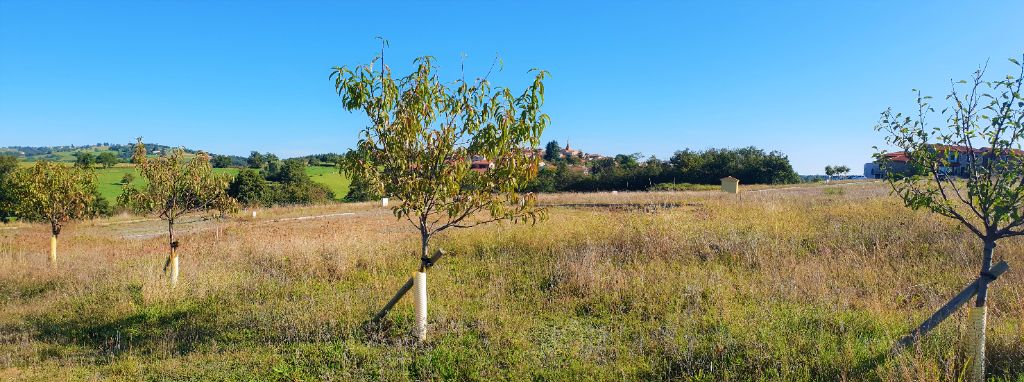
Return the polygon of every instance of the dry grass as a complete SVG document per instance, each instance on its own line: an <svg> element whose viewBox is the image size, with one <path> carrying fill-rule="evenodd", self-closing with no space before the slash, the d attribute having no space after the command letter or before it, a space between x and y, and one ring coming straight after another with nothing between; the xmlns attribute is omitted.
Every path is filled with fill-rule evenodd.
<svg viewBox="0 0 1024 382"><path fill-rule="evenodd" d="M949 221L905 209L877 183L726 194L713 192L541 195L541 203L576 205L551 208L549 220L532 226L502 224L452 232L436 242L452 253L430 272L430 338L424 346L411 343L411 303L403 300L380 331L366 331L360 326L416 268L415 238L410 227L371 203L261 210L254 221L246 212L226 221L206 220L183 225L182 285L170 291L162 271L165 237L145 235L163 231L161 222L122 217L70 226L61 237L60 262L54 270L46 264L47 228L35 224L0 231L0 380L98 379L387 380L439 379L478 380L667 380L956 380L965 362L959 348L965 316L959 312L913 350L890 358L885 353L897 338L937 308L976 274L981 245ZM996 256L1011 263L1011 270L996 282L990 307L989 368L994 378L1017 379L1024 373L1024 241L1002 242ZM606 204L674 205L670 208L612 208ZM308 215L329 215L313 219L289 219Z"/></svg>

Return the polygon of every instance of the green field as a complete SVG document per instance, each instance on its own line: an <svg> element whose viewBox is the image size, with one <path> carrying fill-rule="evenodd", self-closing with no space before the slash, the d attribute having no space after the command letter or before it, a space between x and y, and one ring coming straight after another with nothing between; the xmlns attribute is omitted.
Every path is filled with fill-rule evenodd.
<svg viewBox="0 0 1024 382"><path fill-rule="evenodd" d="M338 167L310 166L305 170L314 182L321 183L327 186L334 194L336 199L342 199L347 195L350 183L350 179L340 173Z"/></svg>
<svg viewBox="0 0 1024 382"><path fill-rule="evenodd" d="M138 171L134 167L124 164L111 168L99 168L95 169L97 180L98 189L101 195L109 201L114 202L121 193L121 180L125 174L131 173L135 178L134 182L139 185L145 185L145 181L139 175ZM339 173L337 167L310 166L305 169L312 181L326 185L334 194L337 200L344 198L347 194L350 181L347 177ZM214 172L220 174L229 174L233 176L239 172L239 168L214 168ZM32 162L21 162L21 166L31 166Z"/></svg>
<svg viewBox="0 0 1024 382"><path fill-rule="evenodd" d="M134 167L116 167L107 169L96 169L98 187L101 194L105 198L113 202L121 192L121 186L120 182L125 173L132 173L135 177L135 182L144 182L140 177L137 171ZM312 181L324 184L329 187L334 194L336 199L340 200L347 195L350 180L339 172L337 168L333 167L309 166L305 170L310 176ZM236 175L240 170L236 168L215 168L214 173ZM143 186L146 183L138 183Z"/></svg>

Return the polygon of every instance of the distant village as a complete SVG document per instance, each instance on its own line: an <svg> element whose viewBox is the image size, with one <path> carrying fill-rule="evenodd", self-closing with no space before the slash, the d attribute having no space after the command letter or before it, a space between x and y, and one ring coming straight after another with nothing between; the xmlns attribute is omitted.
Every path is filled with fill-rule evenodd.
<svg viewBox="0 0 1024 382"><path fill-rule="evenodd" d="M608 157L594 153L586 153L581 150L573 149L567 141L566 146L557 151L557 156L549 156L546 149L525 148L522 152L528 158L541 158L539 165L542 168L553 164L550 159L556 158L567 162L569 170L585 174L589 174L590 170L588 164L593 161L603 159ZM484 172L494 167L494 164L490 159L475 154L472 158L471 169L477 172Z"/></svg>

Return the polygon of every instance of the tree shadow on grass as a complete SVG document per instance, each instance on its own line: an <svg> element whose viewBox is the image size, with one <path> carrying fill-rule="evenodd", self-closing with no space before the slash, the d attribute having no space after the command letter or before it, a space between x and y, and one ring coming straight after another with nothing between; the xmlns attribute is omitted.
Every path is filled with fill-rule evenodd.
<svg viewBox="0 0 1024 382"><path fill-rule="evenodd" d="M218 331L215 314L217 308L209 304L199 303L184 303L177 305L156 307L152 306L138 308L132 313L120 317L60 316L40 316L29 321L35 329L37 340L53 344L82 346L99 356L110 356L115 357L126 352L136 352L146 354L157 352L167 352L178 355L192 353L199 346L210 341Z"/></svg>
<svg viewBox="0 0 1024 382"><path fill-rule="evenodd" d="M885 363L892 355L892 353L883 351L875 355L875 356L863 359L856 364L851 373L850 377L856 380L878 379L877 371L878 367Z"/></svg>

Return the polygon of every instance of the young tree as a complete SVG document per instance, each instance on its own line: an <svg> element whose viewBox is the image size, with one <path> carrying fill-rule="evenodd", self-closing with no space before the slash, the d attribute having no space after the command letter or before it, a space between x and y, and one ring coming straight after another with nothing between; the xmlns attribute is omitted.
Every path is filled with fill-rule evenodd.
<svg viewBox="0 0 1024 382"><path fill-rule="evenodd" d="M177 284L179 269L176 251L178 244L174 239L174 224L183 216L190 213L216 210L222 213L233 210L236 204L234 200L227 195L228 176L213 174L209 155L199 152L192 160L184 160L182 149L173 149L165 152L159 157L147 158L145 154L145 146L139 138L132 161L138 165L142 177L149 183L141 190L125 185L119 200L121 204L140 212L153 213L168 223L168 242L170 251L165 268L170 267L172 287Z"/></svg>
<svg viewBox="0 0 1024 382"><path fill-rule="evenodd" d="M97 196L95 177L91 170L76 166L67 166L41 161L31 168L22 171L15 177L16 209L18 216L30 220L47 221L51 228L50 262L55 264L57 257L57 240L63 228L69 221L86 217L92 215Z"/></svg>
<svg viewBox="0 0 1024 382"><path fill-rule="evenodd" d="M917 91L918 109L914 116L905 116L888 109L883 112L876 129L887 133L886 143L904 151L914 168L909 177L891 170L887 181L909 208L929 210L957 221L982 241L981 275L985 276L990 270L998 240L1015 236L1024 236L1024 153L1021 146L1024 141L1024 99L1021 94L1023 68L1018 60L1010 59L1018 67L1017 76L1009 75L1004 79L989 81L984 79L985 68L976 71L971 80L953 84L951 92L946 98L949 104L941 113L945 118L946 126L932 126L925 118L935 113L927 98ZM988 292L986 283L980 285L971 315L975 325L972 376L975 380L984 378L984 347ZM962 178L946 176L950 168L960 168ZM875 154L886 169L884 150Z"/></svg>
<svg viewBox="0 0 1024 382"><path fill-rule="evenodd" d="M550 118L542 112L545 71L537 71L532 83L520 96L514 96L510 89L491 86L486 76L472 81L459 79L447 84L439 80L432 56L415 59L416 70L407 76L396 79L384 63L383 52L370 63L353 68L334 67L330 77L346 111L362 110L372 122L361 133L356 149L349 152L343 165L346 171L382 188L383 194L401 201L391 209L397 218L406 218L420 233L420 263L417 288L425 296L425 269L430 266L429 251L431 237L450 228L463 228L501 220L534 221L544 216L532 197L519 195L518 191L537 175L539 158L527 156L521 148L537 146L542 133ZM494 168L479 173L469 169L472 155L480 155L494 162ZM425 335L425 327L417 327L417 335L422 340ZM421 319L425 326L425 308Z"/></svg>
<svg viewBox="0 0 1024 382"><path fill-rule="evenodd" d="M116 155L112 152L107 151L99 154L96 158L96 162L100 163L106 168L112 168L118 163L118 159Z"/></svg>

